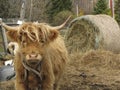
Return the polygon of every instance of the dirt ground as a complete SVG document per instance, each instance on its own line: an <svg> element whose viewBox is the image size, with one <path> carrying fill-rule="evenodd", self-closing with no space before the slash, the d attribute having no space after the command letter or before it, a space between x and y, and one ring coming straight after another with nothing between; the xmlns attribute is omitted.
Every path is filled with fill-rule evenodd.
<svg viewBox="0 0 120 90"><path fill-rule="evenodd" d="M114 54L111 52L102 50L98 50L96 51L92 50L88 52L83 54L84 53L75 53L70 55L70 61L61 80L60 86L60 90L120 90L120 54ZM8 82L4 82L0 83L0 90L14 90L14 85L13 81L6 81Z"/></svg>

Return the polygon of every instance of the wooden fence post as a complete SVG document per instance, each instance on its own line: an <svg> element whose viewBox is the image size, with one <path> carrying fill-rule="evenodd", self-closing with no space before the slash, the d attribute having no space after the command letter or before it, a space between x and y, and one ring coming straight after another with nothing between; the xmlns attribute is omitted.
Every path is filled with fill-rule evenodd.
<svg viewBox="0 0 120 90"><path fill-rule="evenodd" d="M4 29L1 25L1 31L3 44L4 49L4 53L7 54L7 48L8 42L6 34Z"/></svg>

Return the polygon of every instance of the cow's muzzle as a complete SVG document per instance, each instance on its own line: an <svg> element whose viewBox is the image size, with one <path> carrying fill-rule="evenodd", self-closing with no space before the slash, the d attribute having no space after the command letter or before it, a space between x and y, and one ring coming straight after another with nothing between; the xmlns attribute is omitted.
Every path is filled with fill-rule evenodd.
<svg viewBox="0 0 120 90"><path fill-rule="evenodd" d="M42 60L42 56L39 54L28 54L28 56L27 54L25 59L27 63L27 64L31 65L35 65L39 64Z"/></svg>

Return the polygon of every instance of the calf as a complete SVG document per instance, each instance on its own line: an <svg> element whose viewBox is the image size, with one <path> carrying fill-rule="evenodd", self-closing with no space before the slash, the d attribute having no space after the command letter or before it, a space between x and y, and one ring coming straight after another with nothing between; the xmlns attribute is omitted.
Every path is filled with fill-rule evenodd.
<svg viewBox="0 0 120 90"><path fill-rule="evenodd" d="M59 81L64 71L66 65L68 61L68 55L63 39L59 33L59 31L58 30L64 26L68 20L68 18L63 24L59 26L53 27L45 23L31 23L33 22L27 23L23 23L22 25L14 27L11 27L3 23L1 23L3 27L8 31L6 32L9 40L13 42L17 42L19 47L19 48L15 56L14 64L16 73L16 79L15 84L16 90L36 90L40 89L45 90L58 90L59 88Z"/></svg>

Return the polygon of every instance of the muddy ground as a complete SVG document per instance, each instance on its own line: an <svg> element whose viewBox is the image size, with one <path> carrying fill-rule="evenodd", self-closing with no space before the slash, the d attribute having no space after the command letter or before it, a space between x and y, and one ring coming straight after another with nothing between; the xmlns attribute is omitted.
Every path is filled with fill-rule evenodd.
<svg viewBox="0 0 120 90"><path fill-rule="evenodd" d="M60 89L61 90L120 90L120 54L113 54L113 53L108 51L98 50L96 51L92 50L88 52L83 54L84 53L75 53L70 55L70 61L61 80ZM8 82L4 82L0 83L0 90L14 90L14 85L13 81L6 81Z"/></svg>

